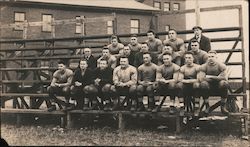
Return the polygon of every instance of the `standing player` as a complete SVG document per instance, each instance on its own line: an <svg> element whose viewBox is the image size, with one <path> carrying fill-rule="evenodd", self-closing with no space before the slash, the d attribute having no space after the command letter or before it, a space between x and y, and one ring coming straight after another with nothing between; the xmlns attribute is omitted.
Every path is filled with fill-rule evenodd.
<svg viewBox="0 0 250 147"><path fill-rule="evenodd" d="M185 61L185 65L181 66L178 79L179 79L179 83L177 83L177 87L180 91L181 95L179 98L180 106L181 106L181 110L184 110L184 108L183 101L184 103L183 97L185 100L186 107L187 109L189 105L193 96L194 100L194 115L198 117L200 105L199 93L199 85L198 76L200 65L196 64L192 61L194 61L193 53L191 52L186 52L184 55Z"/></svg>
<svg viewBox="0 0 250 147"><path fill-rule="evenodd" d="M138 67L143 64L143 55L144 53L148 53L149 51L149 50L148 46L146 42L143 42L141 46L141 48L140 52L136 53L134 57L134 62L133 66ZM156 63L156 58L155 54L150 53L152 60L153 63Z"/></svg>
<svg viewBox="0 0 250 147"><path fill-rule="evenodd" d="M112 79L113 75L113 70L110 66L109 68L108 65L107 60L102 59L101 61L100 59L100 64L98 68L96 68L95 73L94 80L95 86L98 90L98 93L99 95L105 102L104 110L111 110L111 105L112 107L111 100L111 86L113 83Z"/></svg>
<svg viewBox="0 0 250 147"><path fill-rule="evenodd" d="M195 26L191 29L194 31L194 35L196 35L192 38L191 37L191 41L193 39L196 39L198 42L201 50L205 50L203 51L207 52L211 50L211 46L210 39L202 34L202 27L198 26ZM191 48L191 42L189 42L188 49L189 51Z"/></svg>
<svg viewBox="0 0 250 147"><path fill-rule="evenodd" d="M135 56L134 53L135 52L132 52L129 46L124 46L123 53L122 51L122 56L126 56L128 58L130 66L131 65L133 65ZM117 63L119 66L120 62L120 56L117 60Z"/></svg>
<svg viewBox="0 0 250 147"><path fill-rule="evenodd" d="M148 102L149 104L148 111L152 111L154 100L154 91L156 88L156 77L157 65L151 62L151 57L149 53L145 53L144 52L143 57L144 64L138 67L138 84L137 88L138 102L138 111L140 111L144 110L143 100L143 96L145 93L148 97ZM135 109L133 106L133 110Z"/></svg>
<svg viewBox="0 0 250 147"><path fill-rule="evenodd" d="M200 70L201 70L203 77L201 83L202 95L206 105L207 106L206 113L209 111L209 104L208 99L210 94L215 92L219 94L221 97L221 112L225 114L228 114L228 110L226 109L225 102L226 104L226 99L228 96L228 90L229 84L227 80L226 73L226 65L218 61L217 60L217 52L212 50L208 52L208 62L202 65L201 66Z"/></svg>
<svg viewBox="0 0 250 147"><path fill-rule="evenodd" d="M110 52L108 48L103 48L102 52L102 56L97 60L97 67L99 67L100 61L101 60L103 59L108 61L108 66L114 69L116 67L117 61L116 57L110 54Z"/></svg>
<svg viewBox="0 0 250 147"><path fill-rule="evenodd" d="M176 90L176 86L178 79L178 75L180 68L178 65L172 62L172 57L170 53L165 53L163 56L163 65L160 65L157 71L156 78L156 80L158 83L157 93L165 96L170 95L170 114L172 114L175 112L175 108L174 106L175 102Z"/></svg>
<svg viewBox="0 0 250 147"><path fill-rule="evenodd" d="M48 108L48 111L52 111L56 110L55 102L58 101L56 95L61 95L65 96L66 102L66 109L69 109L70 107L69 101L70 97L70 86L72 82L73 75L73 71L67 68L65 62L61 60L61 61L58 62L58 70L54 72L53 77L53 78L50 85L47 89L51 102L52 105Z"/></svg>
<svg viewBox="0 0 250 147"><path fill-rule="evenodd" d="M113 82L114 84L111 89L116 95L116 97L114 99L114 105L113 109L115 110L118 109L119 105L119 99L121 95L128 97L132 100L132 104L134 105L136 104L135 99L136 101L136 90L137 76L137 72L136 68L130 65L129 66L128 58L122 56L120 59L120 65L114 69L113 74Z"/></svg>

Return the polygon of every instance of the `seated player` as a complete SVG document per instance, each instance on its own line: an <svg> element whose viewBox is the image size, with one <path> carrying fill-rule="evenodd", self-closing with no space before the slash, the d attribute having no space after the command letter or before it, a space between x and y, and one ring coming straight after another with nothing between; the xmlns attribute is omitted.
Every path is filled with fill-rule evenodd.
<svg viewBox="0 0 250 147"><path fill-rule="evenodd" d="M147 33L148 40L146 40L147 44L149 48L149 52L152 53L153 53L157 54L161 52L162 48L162 42L161 40L156 38L155 32L153 30L149 30Z"/></svg>
<svg viewBox="0 0 250 147"><path fill-rule="evenodd" d="M97 91L94 86L93 83L93 73L91 69L86 67L88 67L87 61L85 59L81 59L79 62L79 68L78 68L75 70L72 84L71 89L71 93L76 100L77 102L77 107L75 108L79 109L88 110L90 105L89 101L92 100L93 105L92 110L95 106L96 108L96 95Z"/></svg>
<svg viewBox="0 0 250 147"><path fill-rule="evenodd" d="M164 45L164 46L162 50L162 53L158 55L158 65L162 65L163 63L162 58L163 54L167 52L171 54L172 58L172 62L180 66L181 64L181 58L180 54L177 54L179 53L173 51L173 46L169 44L168 44Z"/></svg>
<svg viewBox="0 0 250 147"><path fill-rule="evenodd" d="M202 64L206 63L207 59L208 59L208 55L207 52L204 51L200 49L200 45L198 41L196 39L192 39L191 42L191 51L193 52L194 56L194 63L201 65Z"/></svg>
<svg viewBox="0 0 250 147"><path fill-rule="evenodd" d="M130 43L128 45L130 48L132 53L134 54L140 51L141 47L141 45L142 44L138 43L137 35L133 34L132 36L131 34Z"/></svg>
<svg viewBox="0 0 250 147"><path fill-rule="evenodd" d="M133 65L134 61L134 52L131 52L131 50L129 46L124 46L124 48L122 52L121 51L122 56L126 56L128 58L130 66L131 65ZM118 66L120 62L120 57L118 57L117 62Z"/></svg>
<svg viewBox="0 0 250 147"><path fill-rule="evenodd" d="M101 61L100 59L100 63L98 68L96 68L95 73L94 80L95 86L98 90L99 97L101 97L104 102L105 100L105 104L104 109L106 111L111 110L112 105L111 102L111 86L113 83L112 79L113 77L113 70L110 66L109 68L108 65L107 60L102 59Z"/></svg>
<svg viewBox="0 0 250 147"><path fill-rule="evenodd" d="M51 102L51 104L53 105L49 106L48 111L52 111L56 110L56 107L55 102L59 101L56 96L57 95L64 96L66 100L66 104L65 109L70 109L69 98L70 100L70 86L72 82L73 75L73 71L67 68L65 62L61 60L61 61L58 62L58 70L54 72L53 77L53 78L50 85L47 89Z"/></svg>
<svg viewBox="0 0 250 147"><path fill-rule="evenodd" d="M157 65L151 62L151 57L149 53L145 53L144 52L143 57L144 64L138 67L138 84L137 88L138 104L138 109L136 110L140 111L144 110L143 97L145 95L149 96L148 97L148 111L152 111L153 107L154 99L154 91L156 88L156 77ZM131 109L133 108L133 110L135 109L133 106Z"/></svg>
<svg viewBox="0 0 250 147"><path fill-rule="evenodd" d="M119 54L120 52L124 47L124 45L118 42L118 37L114 35L112 35L111 38L111 44L110 44L107 46L110 52L110 54L116 56L114 57L118 57L121 55Z"/></svg>
<svg viewBox="0 0 250 147"><path fill-rule="evenodd" d="M180 48L183 43L184 45L184 40L180 38L177 37L177 31L174 29L170 29L168 32L168 39L167 39L163 41L163 45L170 44L171 44L172 47L173 45L173 51L175 52L180 51Z"/></svg>
<svg viewBox="0 0 250 147"><path fill-rule="evenodd" d="M192 52L187 52L184 54L185 60L185 65L181 66L178 79L177 87L180 91L178 92L182 95L179 98L180 105L181 107L181 111L184 110L184 106L183 101L184 103L183 97L185 100L186 109L187 108L189 108L189 105L192 100L193 102L192 98L194 98L194 103L195 101L194 108L194 115L198 117L200 106L199 89L199 84L198 77L200 65L194 63L194 59L193 54Z"/></svg>
<svg viewBox="0 0 250 147"><path fill-rule="evenodd" d="M137 76L137 72L136 68L130 65L129 66L128 58L126 57L121 57L120 60L120 65L114 69L113 74L113 82L114 84L111 89L112 89L113 93L117 94L116 95L113 102L114 102L114 105L113 110L117 110L119 107L119 100L120 96L125 96L131 99L133 103L133 105L135 105L136 95L136 90Z"/></svg>
<svg viewBox="0 0 250 147"><path fill-rule="evenodd" d="M228 114L228 110L227 110L225 105L227 97L228 97L228 89L229 85L226 74L226 66L225 64L218 61L217 59L217 55L216 51L212 50L208 52L208 60L206 64L201 65L200 69L202 73L203 77L201 78L201 82L200 84L202 92L201 90L201 92L205 103L207 108L205 112L208 113L209 111L209 104L208 99L211 94L211 93L215 93L215 92L221 96L221 112L225 114Z"/></svg>
<svg viewBox="0 0 250 147"><path fill-rule="evenodd" d="M116 57L110 54L110 52L108 48L104 47L102 51L102 55L101 56L97 61L97 67L99 67L100 60L104 59L108 61L108 66L114 69L116 67L117 61Z"/></svg>
<svg viewBox="0 0 250 147"><path fill-rule="evenodd" d="M146 42L143 42L141 46L141 50L135 54L134 59L134 61L133 66L138 67L143 64L143 54L149 52L149 48ZM152 53L150 53L152 60L153 63L156 63L156 55Z"/></svg>
<svg viewBox="0 0 250 147"><path fill-rule="evenodd" d="M175 102L176 90L176 86L178 79L178 75L180 68L178 65L172 62L172 57L170 53L165 53L163 56L163 65L160 65L157 71L156 76L156 80L158 83L157 93L161 95L167 96L168 94L170 97L170 114L172 114L175 112L175 108L174 106ZM157 109L159 109L158 107Z"/></svg>

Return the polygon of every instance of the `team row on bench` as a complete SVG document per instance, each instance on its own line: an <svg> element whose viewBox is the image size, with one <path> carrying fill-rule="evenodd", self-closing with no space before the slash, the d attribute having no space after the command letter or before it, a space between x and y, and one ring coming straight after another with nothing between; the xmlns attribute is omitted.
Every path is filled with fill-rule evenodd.
<svg viewBox="0 0 250 147"><path fill-rule="evenodd" d="M148 106L148 111L156 111L160 108L155 106L155 95L170 96L170 112L175 112L175 97L179 98L181 109L184 109L184 101L193 101L194 111L195 115L198 115L200 108L200 97L203 98L206 108L207 113L209 109L209 103L208 98L211 92L214 91L218 92L217 94L221 96L221 111L224 113L228 113L225 106L227 95L228 83L227 79L226 66L217 60L217 52L212 50L207 53L207 59L205 63L201 65L194 63L194 52L190 51L186 51L183 55L185 63L181 67L173 62L171 52L166 52L162 54L162 65L157 65L152 62L152 54L148 52L144 52L142 55L143 63L137 68L131 65L130 65L128 56L119 56L119 66L112 68L107 59L103 58L99 60L98 68L94 69L88 68L88 61L82 58L79 62L79 67L74 72L66 67L65 61L58 61L58 70L53 74L53 78L48 90L49 95L52 103L48 110L52 112L56 108L54 104L57 100L56 95L64 95L68 104L66 107L70 106L69 101L70 97L77 101L77 109L89 109L90 101L92 101L91 109L97 109L97 96L101 98L105 103L104 110L115 110L120 108L119 99L122 95L127 97L131 103L130 107L131 111L141 111L145 109L143 102L143 96L147 96L149 101Z"/></svg>

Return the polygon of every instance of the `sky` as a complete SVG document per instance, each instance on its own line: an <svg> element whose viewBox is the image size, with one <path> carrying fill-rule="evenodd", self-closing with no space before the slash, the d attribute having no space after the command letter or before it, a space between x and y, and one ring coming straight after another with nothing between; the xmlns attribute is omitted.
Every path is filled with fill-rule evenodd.
<svg viewBox="0 0 250 147"><path fill-rule="evenodd" d="M243 15L243 28L244 42L246 65L246 73L247 81L249 81L249 27L248 29L249 23L248 4L248 0L200 0L198 1L200 8L215 7L233 5L242 5ZM200 23L203 28L213 28L234 27L238 27L239 23L238 10L234 9L236 10L230 10L202 12L200 14ZM231 37L237 37L238 33L236 32L229 32L225 33L209 33L203 34L210 38ZM231 49L234 43L235 42L226 42L222 43L211 43L212 49ZM196 25L195 13L190 13L186 15L187 24L186 25L186 29L188 30L192 29L193 26ZM241 69L242 68L233 66L230 68L233 68L231 75L233 77L237 76L241 76ZM196 1L194 0L186 0L186 9L194 9ZM241 62L241 55L242 54L238 53L234 55L233 55L231 60L228 61L235 62ZM223 54L222 56L221 54L219 60L223 61L227 58L227 54ZM194 35L190 34L192 35L187 36L187 38L190 38ZM240 43L237 47L237 48L241 48L241 44Z"/></svg>

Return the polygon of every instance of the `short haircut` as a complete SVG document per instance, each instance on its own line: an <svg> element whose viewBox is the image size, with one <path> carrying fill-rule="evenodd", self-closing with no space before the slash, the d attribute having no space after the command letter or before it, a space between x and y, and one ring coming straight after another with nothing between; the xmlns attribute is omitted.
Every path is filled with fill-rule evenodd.
<svg viewBox="0 0 250 147"><path fill-rule="evenodd" d="M101 49L103 50L108 50L110 49L106 46Z"/></svg>
<svg viewBox="0 0 250 147"><path fill-rule="evenodd" d="M59 59L58 64L61 64L66 65L66 61L64 60L60 60Z"/></svg>
<svg viewBox="0 0 250 147"><path fill-rule="evenodd" d="M163 55L168 55L172 57L171 53L170 52L166 52L162 55L165 56Z"/></svg>
<svg viewBox="0 0 250 147"><path fill-rule="evenodd" d="M106 61L107 64L109 62L105 59L100 59L100 63L102 61Z"/></svg>
<svg viewBox="0 0 250 147"><path fill-rule="evenodd" d="M112 35L111 38L111 40L116 39L117 39L119 38L115 35Z"/></svg>
<svg viewBox="0 0 250 147"><path fill-rule="evenodd" d="M150 52L144 52L143 55L148 54L151 56Z"/></svg>
<svg viewBox="0 0 250 147"><path fill-rule="evenodd" d="M198 40L194 38L192 40L191 38L191 43L193 43L198 42Z"/></svg>
<svg viewBox="0 0 250 147"><path fill-rule="evenodd" d="M136 34L132 34L131 37L137 37L137 35Z"/></svg>
<svg viewBox="0 0 250 147"><path fill-rule="evenodd" d="M172 29L174 28L170 29L169 29L168 33L170 31L175 31L173 32L177 33L176 29Z"/></svg>
<svg viewBox="0 0 250 147"><path fill-rule="evenodd" d="M193 56L194 58L194 56L193 52L189 51L188 51L184 53L184 57L186 54L189 54Z"/></svg>
<svg viewBox="0 0 250 147"><path fill-rule="evenodd" d="M123 55L120 57L120 59L125 58L129 59L128 58L128 57Z"/></svg>
<svg viewBox="0 0 250 147"><path fill-rule="evenodd" d="M79 64L81 61L84 61L88 64L87 60L83 58L79 60Z"/></svg>
<svg viewBox="0 0 250 147"><path fill-rule="evenodd" d="M153 33L155 36L155 32L152 30L148 30L147 33Z"/></svg>
<svg viewBox="0 0 250 147"><path fill-rule="evenodd" d="M212 53L217 54L217 53L215 50L211 50L207 53Z"/></svg>
<svg viewBox="0 0 250 147"><path fill-rule="evenodd" d="M140 44L144 44L148 45L148 43L147 42L143 42Z"/></svg>
<svg viewBox="0 0 250 147"><path fill-rule="evenodd" d="M173 50L174 48L174 46L172 44L168 43L167 43L163 46L170 46Z"/></svg>
<svg viewBox="0 0 250 147"><path fill-rule="evenodd" d="M130 49L131 49L130 46L126 45L122 48L125 49L123 48L128 47Z"/></svg>

